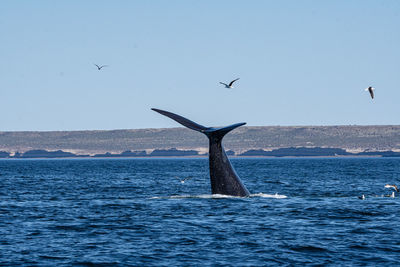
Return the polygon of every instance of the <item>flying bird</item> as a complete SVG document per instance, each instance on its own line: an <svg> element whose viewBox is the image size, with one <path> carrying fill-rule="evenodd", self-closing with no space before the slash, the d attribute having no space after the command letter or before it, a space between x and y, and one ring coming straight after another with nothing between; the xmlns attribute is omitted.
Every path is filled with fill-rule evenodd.
<svg viewBox="0 0 400 267"><path fill-rule="evenodd" d="M98 68L96 69L100 70L104 67L107 67L109 65L101 65L93 64Z"/></svg>
<svg viewBox="0 0 400 267"><path fill-rule="evenodd" d="M224 88L229 88L229 89L233 88L233 83L241 78L236 78L238 79L233 80L228 84L221 82L219 83L222 84L226 87Z"/></svg>
<svg viewBox="0 0 400 267"><path fill-rule="evenodd" d="M399 190L397 186L395 185L386 184L384 187L387 188L392 188L397 192L399 192Z"/></svg>
<svg viewBox="0 0 400 267"><path fill-rule="evenodd" d="M365 89L365 91L369 91L371 98L374 99L374 93L373 90L376 89L370 86L369 87Z"/></svg>

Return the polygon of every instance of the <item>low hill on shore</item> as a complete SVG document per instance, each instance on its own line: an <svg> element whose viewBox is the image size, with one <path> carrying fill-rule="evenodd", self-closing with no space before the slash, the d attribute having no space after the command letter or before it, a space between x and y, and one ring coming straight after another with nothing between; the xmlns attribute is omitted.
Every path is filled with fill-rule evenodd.
<svg viewBox="0 0 400 267"><path fill-rule="evenodd" d="M53 131L35 132L31 131L21 132L0 132L0 151L12 153L18 152L23 153L30 150L40 150L55 151L60 150L77 154L118 153L126 151L152 151L156 149L166 149L175 148L181 150L194 150L206 153L208 148L208 139L200 133L184 128L164 128L162 129L109 130L81 131ZM350 152L377 151L400 151L400 125L388 125L384 126L289 126L241 127L228 134L224 139L225 150L231 150L238 154L251 150L264 150L268 151L281 148L296 147L340 148Z"/></svg>

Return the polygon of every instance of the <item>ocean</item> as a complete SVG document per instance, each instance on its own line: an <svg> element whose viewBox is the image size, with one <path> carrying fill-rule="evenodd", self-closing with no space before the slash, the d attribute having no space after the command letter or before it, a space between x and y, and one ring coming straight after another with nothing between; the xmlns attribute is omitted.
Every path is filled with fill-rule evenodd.
<svg viewBox="0 0 400 267"><path fill-rule="evenodd" d="M400 265L400 197L387 197L394 191L383 187L386 183L400 184L400 158L232 158L232 163L243 182L252 194L250 198L242 198L211 195L207 158L152 158L146 159L38 159L0 160L0 265L5 266L291 266L296 265L387 266ZM364 194L365 200L357 198Z"/></svg>

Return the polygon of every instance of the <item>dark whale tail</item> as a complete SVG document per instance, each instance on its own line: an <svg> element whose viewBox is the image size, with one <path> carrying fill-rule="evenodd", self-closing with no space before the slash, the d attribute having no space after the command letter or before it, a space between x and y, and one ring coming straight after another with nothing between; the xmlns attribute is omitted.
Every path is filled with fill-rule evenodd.
<svg viewBox="0 0 400 267"><path fill-rule="evenodd" d="M224 127L219 128L207 127L203 126L174 113L158 109L153 108L151 109L174 120L186 127L203 133L209 138L209 154L210 176L212 192L214 194L219 194L237 196L249 196L249 192L243 184L233 168L222 146L222 139L227 133L236 128L245 124L246 123L239 123Z"/></svg>
<svg viewBox="0 0 400 267"><path fill-rule="evenodd" d="M176 121L186 127L196 131L201 132L203 133L209 137L215 137L220 138L222 139L224 135L225 135L232 130L236 128L246 124L247 123L239 123L224 127L218 128L206 127L198 124L179 115L166 111L154 108L152 108L152 110L157 112L170 118Z"/></svg>

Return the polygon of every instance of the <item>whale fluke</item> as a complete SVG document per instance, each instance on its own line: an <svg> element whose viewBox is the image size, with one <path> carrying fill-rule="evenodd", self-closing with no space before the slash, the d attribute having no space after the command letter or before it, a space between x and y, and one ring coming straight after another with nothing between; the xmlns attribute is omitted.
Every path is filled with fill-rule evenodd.
<svg viewBox="0 0 400 267"><path fill-rule="evenodd" d="M239 123L220 128L206 127L196 123L181 116L170 112L153 108L151 109L176 121L184 126L193 130L201 132L207 136L209 140L209 157L210 177L212 194L228 195L245 197L251 195L247 189L243 184L233 168L222 146L222 140L225 135L232 130L245 124L246 123Z"/></svg>
<svg viewBox="0 0 400 267"><path fill-rule="evenodd" d="M208 128L198 124L194 122L176 114L166 111L154 108L152 108L152 110L157 112L174 120L186 127L196 131L200 131L201 132L208 129Z"/></svg>

